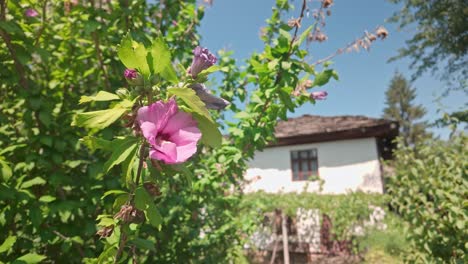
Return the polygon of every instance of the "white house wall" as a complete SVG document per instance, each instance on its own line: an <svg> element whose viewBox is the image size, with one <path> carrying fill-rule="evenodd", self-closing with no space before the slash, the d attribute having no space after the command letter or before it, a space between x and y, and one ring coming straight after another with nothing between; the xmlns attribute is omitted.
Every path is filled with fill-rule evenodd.
<svg viewBox="0 0 468 264"><path fill-rule="evenodd" d="M295 150L304 150L316 148L318 154L319 176L324 181L322 193L337 194L360 190L367 192L372 192L383 193L383 187L375 138L363 138L365 139L342 140L319 143L274 147L268 148L261 152L257 152L254 159L250 162L249 167L244 178L249 182L244 189L247 192L253 192L261 190L272 193L283 192L301 192L305 190L312 192L319 192L319 184L316 182L304 181L292 181L290 151Z"/></svg>

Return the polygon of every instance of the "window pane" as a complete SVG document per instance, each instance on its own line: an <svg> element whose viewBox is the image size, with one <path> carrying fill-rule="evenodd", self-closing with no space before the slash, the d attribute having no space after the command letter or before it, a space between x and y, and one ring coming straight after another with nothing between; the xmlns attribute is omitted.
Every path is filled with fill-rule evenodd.
<svg viewBox="0 0 468 264"><path fill-rule="evenodd" d="M298 162L293 162L293 180L299 180L299 169Z"/></svg>
<svg viewBox="0 0 468 264"><path fill-rule="evenodd" d="M301 159L307 159L308 157L308 151L300 151L300 155Z"/></svg>
<svg viewBox="0 0 468 264"><path fill-rule="evenodd" d="M318 165L317 160L313 160L311 163L312 168L311 169L313 174L318 174Z"/></svg>
<svg viewBox="0 0 468 264"><path fill-rule="evenodd" d="M317 150L316 149L312 149L311 152L311 157L316 158L317 156Z"/></svg>
<svg viewBox="0 0 468 264"><path fill-rule="evenodd" d="M292 151L291 154L292 159L294 160L298 158L298 152L296 151Z"/></svg>
<svg viewBox="0 0 468 264"><path fill-rule="evenodd" d="M301 164L301 168L302 174L304 180L307 179L307 178L310 174L309 162L306 160L302 160Z"/></svg>

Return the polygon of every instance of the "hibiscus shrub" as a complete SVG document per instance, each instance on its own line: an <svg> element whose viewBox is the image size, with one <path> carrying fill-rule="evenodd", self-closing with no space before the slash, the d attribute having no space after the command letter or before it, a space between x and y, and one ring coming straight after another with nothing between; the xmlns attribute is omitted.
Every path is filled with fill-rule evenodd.
<svg viewBox="0 0 468 264"><path fill-rule="evenodd" d="M239 213L242 176L251 157L274 139L274 127L279 119L287 119L287 113L306 103L325 98L326 92L310 93L309 89L327 84L337 73L326 64L318 71L314 66L325 62L321 60L311 66L305 59L308 53L302 42L318 33L317 25L323 14L306 19L306 11L311 3L303 0L297 20L286 22L281 17L290 16L291 6L286 0L277 0L267 26L263 31L264 51L251 55L242 71L227 51L220 52L220 59L200 46L196 30L203 15L203 6L197 6L195 0L181 2L173 0L157 1L134 0L130 1L0 1L0 57L6 64L1 70L0 143L1 184L0 189L0 256L2 261L66 263L120 263L131 261L141 263L184 263L188 261L204 263L225 263L239 253L242 245L242 231L250 228L250 222ZM210 74L218 71L222 77L219 88L204 86ZM229 122L225 121L223 109L232 113L235 118ZM222 137L220 127L229 131L229 138ZM330 1L323 1L321 11L330 7Z"/></svg>

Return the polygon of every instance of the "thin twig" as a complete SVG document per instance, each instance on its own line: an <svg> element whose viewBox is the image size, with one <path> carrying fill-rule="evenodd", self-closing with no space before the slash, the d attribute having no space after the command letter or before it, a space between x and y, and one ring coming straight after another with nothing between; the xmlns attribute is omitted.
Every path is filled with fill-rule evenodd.
<svg viewBox="0 0 468 264"><path fill-rule="evenodd" d="M6 45L11 57L12 57L14 64L16 70L20 79L20 85L24 88L28 89L29 88L28 81L26 78L26 71L24 67L19 60L17 56L16 51L13 46L11 42L11 38L9 34L2 29L0 27L0 35L4 41ZM0 21L6 21L6 4L5 0L0 0Z"/></svg>
<svg viewBox="0 0 468 264"><path fill-rule="evenodd" d="M83 249L82 250L81 245L74 241L70 238L66 236L55 230L52 230L52 232L64 240L69 241L71 241L74 246L75 246L79 253L82 258L86 257L85 256Z"/></svg>
<svg viewBox="0 0 468 264"><path fill-rule="evenodd" d="M364 33L364 36L355 40L352 42L347 44L344 48L340 48L338 49L333 53L323 58L318 60L315 62L311 64L311 66L315 66L323 63L335 57L336 56L341 54L349 48L353 46L357 43L358 40L362 40L366 35Z"/></svg>
<svg viewBox="0 0 468 264"><path fill-rule="evenodd" d="M42 23L41 28L40 28L37 36L34 42L34 47L37 47L39 43L39 41L44 31L47 24L46 22L47 22L46 14L47 10L47 1L49 0L44 0L44 3L42 9Z"/></svg>
<svg viewBox="0 0 468 264"><path fill-rule="evenodd" d="M92 33L94 40L95 47L96 51L96 53L100 67L105 79L105 82L104 82L107 89L108 90L112 89L111 88L111 84L110 83L108 74L103 61L102 54L100 47L99 37L96 31Z"/></svg>

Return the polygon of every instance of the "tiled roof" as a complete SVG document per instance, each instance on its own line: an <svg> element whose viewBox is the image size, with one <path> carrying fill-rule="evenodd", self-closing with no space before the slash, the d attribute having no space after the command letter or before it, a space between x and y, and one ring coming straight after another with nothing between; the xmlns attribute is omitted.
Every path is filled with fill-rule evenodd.
<svg viewBox="0 0 468 264"><path fill-rule="evenodd" d="M290 118L286 121L281 121L277 124L275 134L278 139L285 138L303 136L307 136L337 132L354 131L360 131L364 132L372 128L388 125L390 129L398 128L397 123L393 121L384 119L372 118L361 116L352 116L348 115L344 116L329 116L307 115L303 115L302 117Z"/></svg>

